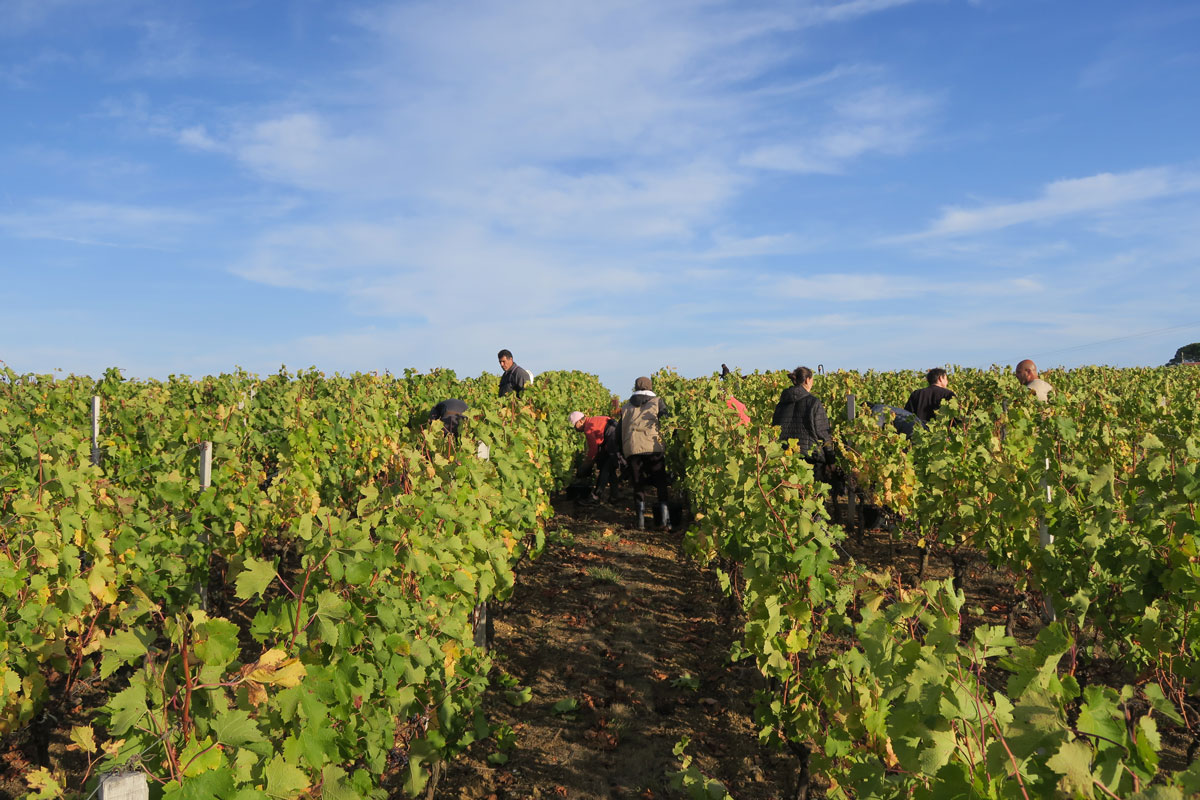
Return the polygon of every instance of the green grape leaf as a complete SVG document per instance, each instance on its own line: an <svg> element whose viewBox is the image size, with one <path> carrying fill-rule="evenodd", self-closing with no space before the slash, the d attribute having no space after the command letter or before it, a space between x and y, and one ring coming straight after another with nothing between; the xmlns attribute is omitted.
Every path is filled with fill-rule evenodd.
<svg viewBox="0 0 1200 800"><path fill-rule="evenodd" d="M252 558L248 558L244 569L238 576L235 583L235 595L241 599L248 599L257 595L261 595L277 576L276 570L273 562Z"/></svg>
<svg viewBox="0 0 1200 800"><path fill-rule="evenodd" d="M264 740L263 735L256 722L250 717L248 712L234 709L221 714L214 720L213 731L220 743L230 746L240 746L250 743L260 742Z"/></svg>
<svg viewBox="0 0 1200 800"><path fill-rule="evenodd" d="M282 755L277 755L264 770L264 776L267 782L266 789L268 795L279 800L292 800L310 787L310 782L303 770L287 762Z"/></svg>
<svg viewBox="0 0 1200 800"><path fill-rule="evenodd" d="M1059 786L1068 796L1091 796L1093 780L1091 770L1091 749L1080 740L1064 742L1055 755L1047 761L1047 766L1062 776Z"/></svg>

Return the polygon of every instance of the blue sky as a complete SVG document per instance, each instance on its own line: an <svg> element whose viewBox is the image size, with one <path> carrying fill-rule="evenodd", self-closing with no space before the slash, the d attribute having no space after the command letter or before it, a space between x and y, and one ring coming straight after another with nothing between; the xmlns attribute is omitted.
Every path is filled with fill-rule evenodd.
<svg viewBox="0 0 1200 800"><path fill-rule="evenodd" d="M0 318L0 359L19 372L99 373L113 365L136 377L309 367L340 372L450 367L467 376L496 370L495 352L507 346L529 370L584 368L624 395L635 377L669 364L688 376L730 367L917 368L1009 364L1031 355L1043 366L1163 364L1183 343L1200 340L1200 3L1114 0L845 0L841 2L524 1L411 3L98 0L6 0L0 7L0 256L5 313Z"/></svg>

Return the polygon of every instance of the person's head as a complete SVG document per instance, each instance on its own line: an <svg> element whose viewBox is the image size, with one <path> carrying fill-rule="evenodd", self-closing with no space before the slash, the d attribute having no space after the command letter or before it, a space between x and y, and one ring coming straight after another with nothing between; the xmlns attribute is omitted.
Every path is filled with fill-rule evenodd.
<svg viewBox="0 0 1200 800"><path fill-rule="evenodd" d="M813 379L813 371L806 366L800 366L788 374L794 386L801 386L807 389L811 387Z"/></svg>
<svg viewBox="0 0 1200 800"><path fill-rule="evenodd" d="M511 352L507 349L503 349L498 352L498 359L500 367L505 371L512 367L513 363L513 357Z"/></svg>
<svg viewBox="0 0 1200 800"><path fill-rule="evenodd" d="M648 377L640 377L636 379L634 386L634 391L648 391L652 390L652 380Z"/></svg>
<svg viewBox="0 0 1200 800"><path fill-rule="evenodd" d="M574 411L569 414L568 419L571 426L578 430L582 429L584 418L585 418L583 413L579 411Z"/></svg>
<svg viewBox="0 0 1200 800"><path fill-rule="evenodd" d="M1014 372L1016 376L1021 383L1026 385L1038 378L1038 371L1035 364L1032 360L1026 359L1019 362L1016 366Z"/></svg>
<svg viewBox="0 0 1200 800"><path fill-rule="evenodd" d="M941 368L932 368L926 374L927 383L931 386L937 386L946 387L948 383L948 374L946 370Z"/></svg>

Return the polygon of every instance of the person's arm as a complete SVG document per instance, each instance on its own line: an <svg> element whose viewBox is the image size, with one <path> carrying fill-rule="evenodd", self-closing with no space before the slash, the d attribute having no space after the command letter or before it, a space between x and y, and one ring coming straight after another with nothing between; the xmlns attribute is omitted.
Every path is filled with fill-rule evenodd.
<svg viewBox="0 0 1200 800"><path fill-rule="evenodd" d="M744 404L732 395L727 396L727 407L736 412L739 418L739 424L745 425L749 425L751 421L748 415Z"/></svg>
<svg viewBox="0 0 1200 800"><path fill-rule="evenodd" d="M774 408L771 424L774 426L781 426L785 418L785 410L789 404L787 404L781 399Z"/></svg>
<svg viewBox="0 0 1200 800"><path fill-rule="evenodd" d="M827 414L822 402L816 400L811 411L811 418L812 428L818 440L822 453L822 459L824 463L832 465L835 461L835 453L833 445L833 438Z"/></svg>
<svg viewBox="0 0 1200 800"><path fill-rule="evenodd" d="M919 393L919 390L911 393L904 407L904 410L914 414L917 413L916 401Z"/></svg>
<svg viewBox="0 0 1200 800"><path fill-rule="evenodd" d="M813 428L817 438L823 442L823 447L832 447L833 437L825 408L819 400L814 404L813 413Z"/></svg>
<svg viewBox="0 0 1200 800"><path fill-rule="evenodd" d="M512 382L515 389L522 392L528 385L530 381L530 376L527 370L518 367L513 372L513 377Z"/></svg>

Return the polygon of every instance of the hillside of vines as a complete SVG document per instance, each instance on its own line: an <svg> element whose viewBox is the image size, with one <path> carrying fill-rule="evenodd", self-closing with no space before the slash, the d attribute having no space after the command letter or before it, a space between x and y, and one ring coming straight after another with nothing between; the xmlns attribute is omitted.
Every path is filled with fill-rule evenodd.
<svg viewBox="0 0 1200 800"><path fill-rule="evenodd" d="M838 373L818 376L813 390L830 410L840 462L859 501L891 518L896 544L938 554L957 566L952 577L936 582L885 564L868 570L847 556L847 529L833 520L829 486L814 479L812 466L766 423L787 380L783 372L686 381L666 372L656 381L677 409L673 453L696 515L686 543L701 560L715 565L725 587L742 605L746 626L732 657L753 659L771 688L762 693L759 710L762 740L797 752L829 797L1182 797L1200 794L1200 763L1195 760L1200 707L1200 565L1196 508L1200 488L1200 372L1168 369L1126 370L1091 368L1047 375L1056 390L1043 405L1009 373L997 369L952 371L949 385L957 393L911 441L893 427L890 413L872 414L871 404L898 405L925 381L916 373ZM1023 604L1043 619L1025 642L965 602L966 563L977 556L1008 579L1013 607ZM1165 735L1183 743L1182 763L1160 764ZM731 393L748 406L754 423L742 426L725 402ZM1110 685L1114 666L1129 682Z"/></svg>
<svg viewBox="0 0 1200 800"><path fill-rule="evenodd" d="M113 369L100 379L0 373L0 749L28 754L11 776L30 798L88 798L101 774L131 769L147 775L153 798L380 798L428 793L448 760L495 733L482 702L497 672L480 635L483 608L512 595L518 563L541 552L555 494L568 482L583 440L564 422L570 410L607 414L611 396L595 377L575 372L544 372L521 397L496 398L496 376L460 380L452 372L334 375L309 372L129 381ZM768 423L787 378L783 372L686 379L664 370L653 381L671 412L664 425L668 462L688 515L679 541L737 607L738 640L712 659L754 667L760 684L755 715L760 745L800 763L799 795L844 798L1200 797L1200 524L1200 369L1096 369L1047 372L1055 391L1044 405L1004 369L950 371L955 397L909 439L871 405L899 406L924 379L911 372L818 374L813 390L828 408L839 469L832 486ZM431 407L454 396L471 406L456 437L428 419ZM692 769L680 791L695 797L738 796ZM48 739L66 734L71 757L50 756ZM752 422L744 425L727 403L731 395L746 404ZM868 553L866 529L894 558ZM98 402L99 437L92 444L92 403Z"/></svg>
<svg viewBox="0 0 1200 800"><path fill-rule="evenodd" d="M79 764L33 765L23 776L32 797L84 797L100 773L135 768L149 776L154 796L173 798L385 797L391 790L417 793L442 761L488 730L478 708L489 667L488 655L474 643L477 607L511 591L514 562L541 548L551 492L561 483L578 443L562 421L569 409L606 410L610 396L592 375L547 372L522 398L496 398L495 377L461 381L447 371L425 375L328 377L315 372L258 377L241 373L197 380L125 381L113 370L100 380L5 373L0 378L0 587L5 599L0 637L0 738L30 740L43 757L48 727L85 698L92 702L70 734ZM471 405L457 440L427 421L431 407L451 396ZM211 486L201 486L198 469L201 442L212 446ZM102 406L97 458L92 457L90 410L94 395ZM391 772L403 786L381 785Z"/></svg>

